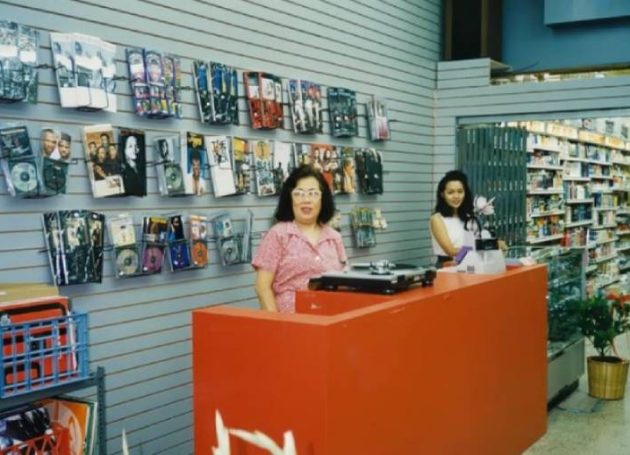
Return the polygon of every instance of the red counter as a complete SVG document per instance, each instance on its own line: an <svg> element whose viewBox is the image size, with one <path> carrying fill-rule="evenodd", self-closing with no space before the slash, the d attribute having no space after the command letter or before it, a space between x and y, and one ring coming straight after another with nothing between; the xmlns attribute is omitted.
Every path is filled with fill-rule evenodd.
<svg viewBox="0 0 630 455"><path fill-rule="evenodd" d="M214 307L193 312L193 369L195 454L210 454L215 441L214 411L219 410L227 427L262 431L281 444L283 431L293 430L299 455L520 454L546 432L546 269L535 265L492 276L451 274L439 274L432 288L419 288L391 296L323 291L298 293L297 314L285 315L227 307ZM232 439L234 454L244 455L262 453Z"/></svg>

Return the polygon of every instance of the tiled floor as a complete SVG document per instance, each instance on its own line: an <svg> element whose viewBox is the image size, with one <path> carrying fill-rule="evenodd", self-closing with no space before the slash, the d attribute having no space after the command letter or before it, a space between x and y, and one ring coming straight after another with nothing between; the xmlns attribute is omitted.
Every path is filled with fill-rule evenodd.
<svg viewBox="0 0 630 455"><path fill-rule="evenodd" d="M627 386L625 399L618 401L603 401L597 405L593 413L585 413L563 410L558 407L549 412L548 429L547 434L525 452L525 455L630 455L630 380ZM616 344L621 355L627 358L630 357L630 336L622 336ZM587 394L586 374L581 378L579 387L575 394Z"/></svg>

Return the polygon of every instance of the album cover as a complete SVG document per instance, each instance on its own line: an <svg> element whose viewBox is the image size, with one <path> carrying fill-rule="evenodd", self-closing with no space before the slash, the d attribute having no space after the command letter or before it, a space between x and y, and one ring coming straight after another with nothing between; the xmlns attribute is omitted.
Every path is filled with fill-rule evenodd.
<svg viewBox="0 0 630 455"><path fill-rule="evenodd" d="M102 71L103 61L99 56L101 51L101 40L95 37L83 34L73 33L74 57L77 84L76 89L76 98L78 107L87 107L97 109L102 109L107 107L107 97L103 85L103 75Z"/></svg>
<svg viewBox="0 0 630 455"><path fill-rule="evenodd" d="M44 406L50 417L52 423L68 429L72 436L69 440L68 453L64 455L92 455L94 451L97 419L98 402L93 400L86 400L68 396L60 398L45 399L38 402L38 405Z"/></svg>
<svg viewBox="0 0 630 455"><path fill-rule="evenodd" d="M132 216L128 214L120 214L115 216L109 217L108 223L109 227L110 242L115 247L121 247L136 244L136 238L135 229Z"/></svg>
<svg viewBox="0 0 630 455"><path fill-rule="evenodd" d="M169 219L168 232L167 237L170 261L172 270L179 270L190 267L191 263L190 258L189 246L185 236L183 219L181 215L170 216Z"/></svg>
<svg viewBox="0 0 630 455"><path fill-rule="evenodd" d="M18 24L12 22L1 20L0 23L0 97L5 100L13 102L23 100L25 96L23 80L23 66L19 59L18 36Z"/></svg>
<svg viewBox="0 0 630 455"><path fill-rule="evenodd" d="M241 236L234 232L233 224L230 215L226 212L215 216L212 220L213 228L217 243L217 248L220 259L223 266L240 263L241 261L241 257L239 245Z"/></svg>
<svg viewBox="0 0 630 455"><path fill-rule="evenodd" d="M25 197L33 197L39 195L39 183L37 163L35 157L27 157L5 159L2 162L2 167L5 177L7 185L7 189L10 194L14 196Z"/></svg>
<svg viewBox="0 0 630 455"><path fill-rule="evenodd" d="M4 453L11 454L20 454L53 453L57 444L56 436L54 436L49 415L45 407L37 405L29 404L21 407L13 408L0 414L0 447ZM40 442L36 446L32 441L38 438Z"/></svg>
<svg viewBox="0 0 630 455"><path fill-rule="evenodd" d="M181 215L176 215L169 217L168 223L167 242L173 242L186 239L184 230L184 226L183 219Z"/></svg>
<svg viewBox="0 0 630 455"><path fill-rule="evenodd" d="M363 148L355 150L355 157L359 186L363 194L383 194L383 176L382 153L372 148Z"/></svg>
<svg viewBox="0 0 630 455"><path fill-rule="evenodd" d="M195 89L197 102L200 114L200 118L203 123L210 123L212 113L208 73L208 66L204 61L193 61L193 80L195 84Z"/></svg>
<svg viewBox="0 0 630 455"><path fill-rule="evenodd" d="M125 189L122 172L121 163L121 157L119 153L118 145L114 139L114 134L111 125L96 125L84 127L83 133L83 143L87 165L89 178L91 182L93 196L97 198L115 196L121 196L125 194Z"/></svg>
<svg viewBox="0 0 630 455"><path fill-rule="evenodd" d="M97 57L100 53L102 64L101 70L103 79L102 84L105 92L106 102L106 106L104 110L115 113L117 112L116 81L116 62L115 58L116 52L116 45L100 40L99 41L99 49L97 52Z"/></svg>
<svg viewBox="0 0 630 455"><path fill-rule="evenodd" d="M238 113L238 82L236 69L216 62L210 62L209 68L210 72L209 95L210 98L209 103L210 111L209 122L216 124L239 124Z"/></svg>
<svg viewBox="0 0 630 455"><path fill-rule="evenodd" d="M63 236L63 232L58 212L43 213L43 222L45 242L49 257L51 270L55 285L60 286L68 284L68 274L66 266L65 254Z"/></svg>
<svg viewBox="0 0 630 455"><path fill-rule="evenodd" d="M33 151L31 147L28 131L26 126L20 126L0 129L0 144L1 158L16 158L29 156L33 156Z"/></svg>
<svg viewBox="0 0 630 455"><path fill-rule="evenodd" d="M371 100L366 103L367 119L369 133L371 141L380 141L390 139L390 133L386 105L384 100L375 96L373 96Z"/></svg>
<svg viewBox="0 0 630 455"><path fill-rule="evenodd" d="M134 109L136 113L141 116L146 116L150 114L151 110L151 106L149 90L149 86L146 82L146 71L144 57L144 53L142 49L134 48L128 48L126 51L129 70L131 90L134 101Z"/></svg>
<svg viewBox="0 0 630 455"><path fill-rule="evenodd" d="M60 160L56 160L44 157L41 162L41 171L40 194L49 195L66 194L67 182L69 163Z"/></svg>
<svg viewBox="0 0 630 455"><path fill-rule="evenodd" d="M193 265L197 267L205 267L208 263L208 255L207 240L208 234L207 223L208 221L206 217L197 215L189 215L190 231L190 237L192 245L191 249Z"/></svg>
<svg viewBox="0 0 630 455"><path fill-rule="evenodd" d="M331 127L331 132L334 137L349 137L358 135L358 120L356 95L354 91L342 88L329 87L327 90L328 105Z"/></svg>
<svg viewBox="0 0 630 455"><path fill-rule="evenodd" d="M167 117L169 113L166 95L162 55L158 52L145 49L144 53L147 76L147 80L149 87L150 104L151 108L150 113L151 117Z"/></svg>
<svg viewBox="0 0 630 455"><path fill-rule="evenodd" d="M123 247L114 249L115 273L117 277L128 277L137 275L141 273L141 269L140 258L138 248L135 244Z"/></svg>
<svg viewBox="0 0 630 455"><path fill-rule="evenodd" d="M71 138L70 134L53 129L54 128L44 127L41 132L41 139L40 156L46 158L53 160L59 160L70 161L71 156Z"/></svg>
<svg viewBox="0 0 630 455"><path fill-rule="evenodd" d="M208 152L211 178L215 197L219 197L236 194L235 179L230 156L230 150L232 143L230 138L226 136L204 136L205 146Z"/></svg>
<svg viewBox="0 0 630 455"><path fill-rule="evenodd" d="M186 159L183 163L184 171L184 181L186 193L198 196L203 195L207 193L208 163L208 158L206 149L204 143L204 137L199 134L188 132L187 137Z"/></svg>
<svg viewBox="0 0 630 455"><path fill-rule="evenodd" d="M342 193L349 194L355 194L357 191L356 170L355 161L355 149L352 147L342 147L341 150L342 176Z"/></svg>
<svg viewBox="0 0 630 455"><path fill-rule="evenodd" d="M167 239L168 229L168 218L157 216L150 217L144 217L143 224L143 249L142 272L146 274L160 273L162 268L164 256L164 252Z"/></svg>
<svg viewBox="0 0 630 455"><path fill-rule="evenodd" d="M178 57L171 55L162 55L165 91L165 95L167 110L167 114L169 117L182 118L182 108L179 96L179 90L181 86L181 63Z"/></svg>
<svg viewBox="0 0 630 455"><path fill-rule="evenodd" d="M100 283L102 281L103 265L104 238L105 232L105 216L102 214L94 212L86 212L86 217L88 226L90 241L92 261L93 265L90 276L90 282Z"/></svg>
<svg viewBox="0 0 630 455"><path fill-rule="evenodd" d="M38 97L37 91L38 85L38 73L37 69L38 61L37 51L39 47L39 32L32 28L22 24L18 24L18 41L19 59L22 65L23 77L22 85L23 99L24 102L37 103Z"/></svg>
<svg viewBox="0 0 630 455"><path fill-rule="evenodd" d="M316 143L311 145L309 164L322 173L331 190L334 191L334 186L335 174L339 174L339 161L338 152L336 146L329 144Z"/></svg>
<svg viewBox="0 0 630 455"><path fill-rule="evenodd" d="M61 107L69 108L78 106L76 90L77 84L77 77L75 69L74 48L74 39L72 34L62 33L50 33L50 38L53 60L59 93Z"/></svg>
<svg viewBox="0 0 630 455"><path fill-rule="evenodd" d="M146 160L145 135L143 131L128 129L120 129L119 144L123 151L120 157L120 170L122 177L126 196L146 196Z"/></svg>
<svg viewBox="0 0 630 455"><path fill-rule="evenodd" d="M170 135L168 136L162 136L154 138L154 145L156 152L156 157L158 162L164 163L168 162L173 163L180 163L180 145L181 143L179 135Z"/></svg>
<svg viewBox="0 0 630 455"><path fill-rule="evenodd" d="M232 149L231 147L233 169L234 171L235 186L237 194L249 194L251 191L252 165L252 160L248 140L243 138L233 137L232 140Z"/></svg>
<svg viewBox="0 0 630 455"><path fill-rule="evenodd" d="M298 80L288 80L288 91L291 109L293 128L294 132L303 134L322 133L323 129L321 98L321 89L320 85L308 81Z"/></svg>
<svg viewBox="0 0 630 455"><path fill-rule="evenodd" d="M278 193L279 193L285 180L286 180L295 167L294 151L291 143L277 141L273 141L273 168L274 184Z"/></svg>
<svg viewBox="0 0 630 455"><path fill-rule="evenodd" d="M281 78L272 74L257 72L244 72L243 75L250 116L251 126L255 129L272 129L283 127L282 94L282 89Z"/></svg>
<svg viewBox="0 0 630 455"><path fill-rule="evenodd" d="M270 196L276 194L276 189L274 181L274 174L272 154L272 143L268 140L252 140L250 143L254 160L256 183L257 192L258 196Z"/></svg>
<svg viewBox="0 0 630 455"><path fill-rule="evenodd" d="M157 159L157 173L159 190L161 195L166 196L181 196L186 194L186 189L184 183L184 177L180 163L181 156L180 149L180 135L172 135L170 136L158 137L154 139L154 147L156 151Z"/></svg>
<svg viewBox="0 0 630 455"><path fill-rule="evenodd" d="M68 211L60 211L59 215L63 232L62 238L64 243L64 250L66 262L67 277L67 284L78 284L87 283L93 275L93 259L90 252L91 248L86 213L80 210L72 210Z"/></svg>
<svg viewBox="0 0 630 455"><path fill-rule="evenodd" d="M311 144L301 143L293 143L292 146L294 159L295 159L296 166L307 165L312 165L311 158Z"/></svg>

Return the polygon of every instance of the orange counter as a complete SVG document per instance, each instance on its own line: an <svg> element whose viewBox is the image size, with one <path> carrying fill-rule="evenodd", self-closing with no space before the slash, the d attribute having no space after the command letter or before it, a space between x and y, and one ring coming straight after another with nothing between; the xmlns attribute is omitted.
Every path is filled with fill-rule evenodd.
<svg viewBox="0 0 630 455"><path fill-rule="evenodd" d="M547 431L546 395L546 269L542 266L531 266L496 275L438 274L433 288L419 288L391 296L339 292L307 291L298 293L296 314L286 315L220 306L193 312L193 369L195 454L209 454L216 443L214 413L218 408L227 427L262 431L281 444L283 431L293 430L299 455L520 454ZM232 438L232 453L243 455L263 453Z"/></svg>

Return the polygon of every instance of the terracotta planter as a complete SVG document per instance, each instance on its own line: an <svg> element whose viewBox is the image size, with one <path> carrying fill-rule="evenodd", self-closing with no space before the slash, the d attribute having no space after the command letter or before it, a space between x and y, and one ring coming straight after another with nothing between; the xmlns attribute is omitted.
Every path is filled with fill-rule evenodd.
<svg viewBox="0 0 630 455"><path fill-rule="evenodd" d="M587 364L589 391L589 395L597 398L609 400L615 400L624 398L625 391L628 375L629 361L625 359L621 359L617 357L606 357L601 361L599 357L593 356L587 357Z"/></svg>

